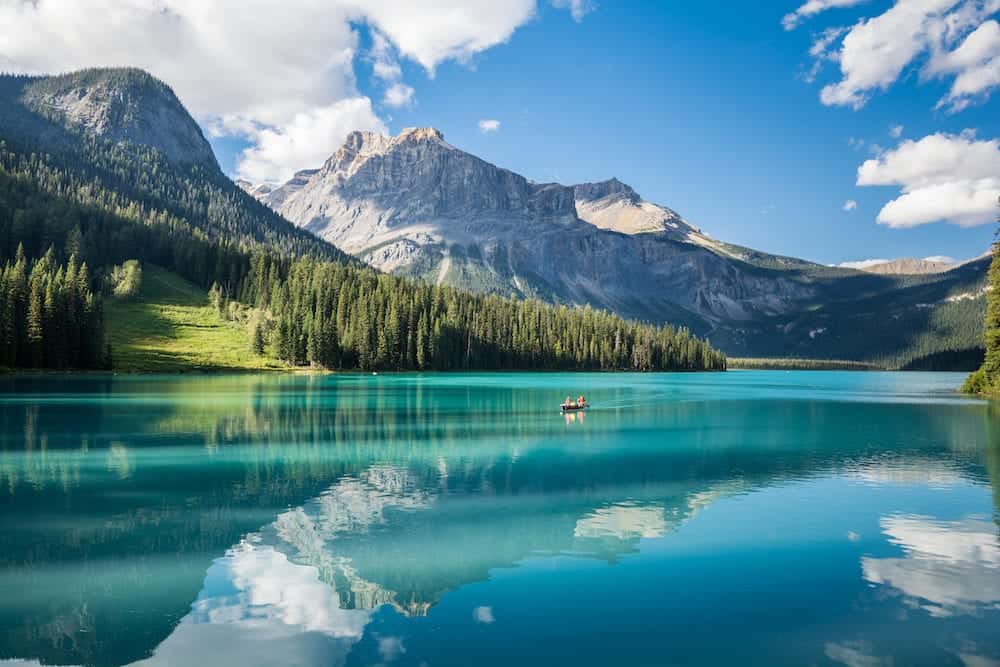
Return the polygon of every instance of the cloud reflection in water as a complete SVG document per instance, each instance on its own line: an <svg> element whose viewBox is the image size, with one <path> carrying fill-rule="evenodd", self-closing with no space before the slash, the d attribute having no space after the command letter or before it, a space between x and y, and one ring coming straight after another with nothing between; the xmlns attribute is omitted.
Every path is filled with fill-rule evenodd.
<svg viewBox="0 0 1000 667"><path fill-rule="evenodd" d="M1000 609L1000 545L994 524L981 518L967 517L960 521L941 521L919 516L888 516L880 521L881 529L891 543L900 546L906 554L900 558L862 557L863 578L872 583L890 586L900 592L910 602L938 618L958 614L974 614L987 609Z"/></svg>

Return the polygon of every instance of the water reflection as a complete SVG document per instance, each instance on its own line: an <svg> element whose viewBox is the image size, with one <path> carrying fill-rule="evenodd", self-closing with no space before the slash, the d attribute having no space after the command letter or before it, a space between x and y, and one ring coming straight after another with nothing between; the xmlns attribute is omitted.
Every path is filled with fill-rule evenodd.
<svg viewBox="0 0 1000 667"><path fill-rule="evenodd" d="M685 524L741 498L762 498L756 521L762 543L801 530L783 505L769 507L761 491L845 479L863 489L932 492L983 488L998 470L994 423L981 405L951 400L835 401L831 388L803 389L793 401L787 388L757 387L752 397L683 386L689 380L574 376L572 381L605 408L567 420L551 408L552 388L566 378L513 376L381 377L33 379L0 396L0 528L6 543L0 555L0 658L39 660L47 664L344 664L370 643L376 659L419 662L419 642L383 625L385 616L418 624L448 614L445 597L537 558L571 557L594 567L613 564L621 577L644 552L686 544ZM996 530L985 506L960 517L893 513L901 495L874 497L863 516L884 516L849 542L865 554L845 553L837 565L856 579L859 556L864 580L941 619L989 614L999 605ZM802 657L858 664L893 651L847 634L841 640L816 639ZM509 627L518 620L491 600L478 600L461 611L463 622L483 631ZM653 619L665 614L674 591L665 589L659 605L643 611ZM713 512L703 521L739 534L741 527ZM950 647L951 654L989 656L987 651ZM825 508L843 499L817 495L812 501ZM661 580L665 569L651 568L641 582ZM820 549L813 576L826 577ZM894 552L872 548L875 535ZM739 557L724 566L739 571ZM803 563L817 555L803 550Z"/></svg>
<svg viewBox="0 0 1000 667"><path fill-rule="evenodd" d="M891 587L904 596L909 603L939 617L961 614L975 614L987 609L1000 609L1000 544L995 525L981 518L969 517L959 521L937 521L928 517L910 516L890 516L881 520L881 528L890 543L901 548L905 555L900 558L862 558L863 576L870 582Z"/></svg>
<svg viewBox="0 0 1000 667"><path fill-rule="evenodd" d="M345 609L331 582L322 580L319 567L294 562L272 545L263 543L260 535L250 535L209 568L204 587L190 612L155 650L152 657L134 664L155 666L208 664L224 666L317 665L341 665L352 647L361 638L371 612L364 609Z"/></svg>
<svg viewBox="0 0 1000 667"><path fill-rule="evenodd" d="M578 520L574 529L574 536L580 538L611 538L624 541L629 541L639 538L655 538L664 536L668 530L664 507L654 504L645 505L632 502L623 502L596 509Z"/></svg>

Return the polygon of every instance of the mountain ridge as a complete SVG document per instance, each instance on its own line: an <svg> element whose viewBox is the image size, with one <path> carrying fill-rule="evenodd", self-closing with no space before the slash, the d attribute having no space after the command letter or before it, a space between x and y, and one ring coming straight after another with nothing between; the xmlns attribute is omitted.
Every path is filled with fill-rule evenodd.
<svg viewBox="0 0 1000 667"><path fill-rule="evenodd" d="M353 132L323 166L272 190L260 198L289 220L380 269L481 291L605 308L630 317L660 322L677 321L704 331L709 323L778 312L791 291L803 298L811 289L779 278L747 295L739 285L758 281L757 276L724 259L728 247L708 237L671 210L644 202L632 189L617 179L578 186L536 182L449 145L441 132L432 128L407 128L394 138L370 132ZM641 230L612 222L605 214L596 225L579 216L581 205L590 203L595 216L612 208L632 216L638 211L648 223Z"/></svg>
<svg viewBox="0 0 1000 667"><path fill-rule="evenodd" d="M849 327L839 321L852 318L844 302L868 308L877 294L900 300L893 317L921 330L934 328L929 315L949 306L948 294L979 294L968 274L947 271L921 276L871 273L779 256L716 240L670 208L644 200L636 190L617 178L572 185L536 182L449 145L438 129L409 127L396 136L354 131L319 169L306 170L259 198L286 218L379 269L465 289L604 308L635 319L683 324L717 342L730 354L824 358L838 349L823 337L833 330L853 358L864 357ZM892 321L879 326L879 312L864 315L870 326L887 328L887 342L871 355L892 360L915 345L913 337ZM942 296L925 302L906 289L916 280L935 281ZM960 314L977 327L978 311ZM986 270L977 264L971 274L973 282ZM958 336L974 348L979 342Z"/></svg>
<svg viewBox="0 0 1000 667"><path fill-rule="evenodd" d="M20 100L25 107L45 118L69 128L114 142L124 141L156 148L169 160L176 163L192 163L218 168L216 157L200 128L169 86L139 68L104 68L86 70L54 76L26 77Z"/></svg>

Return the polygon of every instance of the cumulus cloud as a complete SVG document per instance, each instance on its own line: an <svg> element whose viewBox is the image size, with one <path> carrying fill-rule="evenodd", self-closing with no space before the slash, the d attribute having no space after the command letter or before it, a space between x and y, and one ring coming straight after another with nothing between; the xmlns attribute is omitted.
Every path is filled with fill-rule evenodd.
<svg viewBox="0 0 1000 667"><path fill-rule="evenodd" d="M948 94L938 102L937 107L954 112L960 111L974 102L977 98L984 97L994 88L1000 85L1000 24L995 20L990 20L977 27L954 51L943 54L931 60L927 69L929 75L956 75Z"/></svg>
<svg viewBox="0 0 1000 667"><path fill-rule="evenodd" d="M413 87L402 83L395 83L386 90L383 100L386 105L396 108L408 106L412 103L415 91Z"/></svg>
<svg viewBox="0 0 1000 667"><path fill-rule="evenodd" d="M813 16L829 9L856 6L868 0L809 0L794 11L785 15L782 20L782 24L785 30L789 31L794 30L803 21Z"/></svg>
<svg viewBox="0 0 1000 667"><path fill-rule="evenodd" d="M588 14L594 11L597 7L596 3L591 0L551 0L554 7L569 9L574 20L580 22Z"/></svg>
<svg viewBox="0 0 1000 667"><path fill-rule="evenodd" d="M419 63L432 75L439 64L447 60L466 62L477 53L507 41L518 27L533 17L536 11L535 0L426 0L403 2L396 0L354 0L350 2L357 14L370 22L393 43L401 54Z"/></svg>
<svg viewBox="0 0 1000 667"><path fill-rule="evenodd" d="M375 36L373 75L387 84L384 101L389 107L412 102L412 89L401 81L399 58L411 58L433 76L436 67L448 60L467 62L478 53L508 40L513 32L536 14L535 0L329 0L289 0L279 3L262 0L37 0L0 3L0 70L28 73L64 72L87 67L140 66L168 83L201 123L215 133L240 134L253 144L236 167L242 177L282 180L299 168L317 165L317 156L326 157L350 129L379 129L382 124L369 99L358 91L354 71L359 49L359 30L367 29Z"/></svg>
<svg viewBox="0 0 1000 667"><path fill-rule="evenodd" d="M386 127L373 112L370 100L366 97L351 97L323 107L313 108L297 114L279 127L259 126L246 134L254 139L254 145L245 150L239 164L239 172L242 177L253 182L280 182L288 179L295 170L304 166L318 166L326 160L337 146L341 145L349 132L360 129L387 132Z"/></svg>
<svg viewBox="0 0 1000 667"><path fill-rule="evenodd" d="M372 44L370 55L372 61L373 75L378 79L391 82L399 80L402 76L402 70L391 44L385 36L376 31L372 36Z"/></svg>
<svg viewBox="0 0 1000 667"><path fill-rule="evenodd" d="M857 202L853 199L849 199L845 201L842 207L842 210L847 212L856 210L857 206Z"/></svg>
<svg viewBox="0 0 1000 667"><path fill-rule="evenodd" d="M373 34L372 48L369 55L372 62L372 71L374 78L386 85L382 101L387 107L398 108L411 106L414 102L415 89L401 81L403 72L394 48L387 38L376 30Z"/></svg>
<svg viewBox="0 0 1000 667"><path fill-rule="evenodd" d="M892 227L903 228L941 221L967 227L990 223L995 219L1000 191L1000 140L978 140L970 130L958 135L940 133L927 136L919 140L905 140L895 148L863 163L858 169L857 186L900 186L901 195L884 206L878 214L877 222Z"/></svg>
<svg viewBox="0 0 1000 667"><path fill-rule="evenodd" d="M499 120L493 119L483 119L478 122L478 127L481 133L485 134L498 132L501 124Z"/></svg>
<svg viewBox="0 0 1000 667"><path fill-rule="evenodd" d="M976 101L985 99L994 88L1000 86L1000 25L990 17L1000 11L1000 0L897 0L893 6L880 15L862 20L851 27L829 29L817 36L809 53L814 61L813 78L825 62L837 61L841 72L841 80L823 87L820 96L823 105L862 108L875 92L886 90L910 69L919 69L919 79L952 78L951 89L936 105L948 111L960 111ZM816 0L817 5L825 5L824 0Z"/></svg>
<svg viewBox="0 0 1000 667"><path fill-rule="evenodd" d="M889 136L896 139L901 138L904 128L902 125L895 125L890 127L889 132Z"/></svg>

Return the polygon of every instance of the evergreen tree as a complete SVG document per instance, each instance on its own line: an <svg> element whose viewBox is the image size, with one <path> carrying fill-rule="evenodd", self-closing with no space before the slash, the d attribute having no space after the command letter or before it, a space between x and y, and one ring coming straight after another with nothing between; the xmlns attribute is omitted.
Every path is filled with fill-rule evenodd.
<svg viewBox="0 0 1000 667"><path fill-rule="evenodd" d="M263 332L263 326L259 323L255 323L253 327L252 338L252 351L255 355L262 356L265 352L265 340Z"/></svg>
<svg viewBox="0 0 1000 667"><path fill-rule="evenodd" d="M968 378L964 387L969 393L995 393L1000 387L1000 241L995 241L992 246L992 258L987 278L989 289L987 296L987 309L984 327L985 356L984 363L978 371Z"/></svg>

